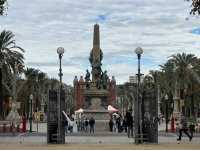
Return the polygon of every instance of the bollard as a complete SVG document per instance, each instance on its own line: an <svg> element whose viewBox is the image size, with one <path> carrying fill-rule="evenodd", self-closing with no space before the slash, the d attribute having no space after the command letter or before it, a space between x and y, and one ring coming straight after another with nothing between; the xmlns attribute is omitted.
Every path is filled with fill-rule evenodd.
<svg viewBox="0 0 200 150"><path fill-rule="evenodd" d="M26 117L24 115L22 118L22 132L26 132Z"/></svg>

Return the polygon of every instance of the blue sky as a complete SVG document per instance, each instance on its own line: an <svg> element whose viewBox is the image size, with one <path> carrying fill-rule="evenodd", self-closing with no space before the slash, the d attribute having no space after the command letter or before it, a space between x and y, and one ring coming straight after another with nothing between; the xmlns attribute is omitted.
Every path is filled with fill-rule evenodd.
<svg viewBox="0 0 200 150"><path fill-rule="evenodd" d="M110 76L115 75L118 84L128 81L128 76L136 74L137 68L137 58L133 50L139 46L143 48L144 52L142 56L142 72L147 74L149 70L158 69L160 64L163 64L170 55L180 52L192 53L200 57L200 25L199 18L194 16L189 16L190 7L190 3L183 0L81 0L77 1L65 0L9 0L9 5L8 16L0 16L0 30L6 29L12 31L16 36L17 45L21 46L26 50L25 57L25 62L28 67L35 67L47 73L49 77L53 77L57 78L58 74L58 57L56 51L57 47L62 46L66 51L63 57L63 63L64 81L71 85L75 75L84 75L86 69L91 69L88 59L90 51L92 47L93 26L96 22L100 24L101 48L104 53L103 68L107 70Z"/></svg>

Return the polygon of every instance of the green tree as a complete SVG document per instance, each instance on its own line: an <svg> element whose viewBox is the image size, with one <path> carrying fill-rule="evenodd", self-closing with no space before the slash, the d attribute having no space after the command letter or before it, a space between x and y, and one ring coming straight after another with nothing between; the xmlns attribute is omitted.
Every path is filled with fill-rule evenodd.
<svg viewBox="0 0 200 150"><path fill-rule="evenodd" d="M159 96L160 96L159 99L161 103L160 104L160 109L162 114L165 114L166 119L167 123L167 125L169 121L174 109L174 99L173 99L175 91L175 79L176 81L175 75L175 71L173 62L170 60L168 60L164 65L160 65L161 69L161 71L150 72L152 75L154 79L154 82L156 82L157 90L158 90L160 91ZM166 100L165 98L167 94L168 99ZM166 125L166 127L166 132L168 129ZM167 108L167 113L166 111Z"/></svg>
<svg viewBox="0 0 200 150"><path fill-rule="evenodd" d="M183 100L184 98L184 93L185 95L184 91L187 89L187 85L191 82L191 66L195 66L195 65L197 62L197 57L194 56L196 55L183 53L181 54L179 53L175 55L172 55L170 60L175 64L177 77L177 81L179 86L180 92L180 96Z"/></svg>
<svg viewBox="0 0 200 150"><path fill-rule="evenodd" d="M199 15L200 13L200 0L185 0L188 1L192 1L191 8L192 6L191 11L190 13L194 15Z"/></svg>
<svg viewBox="0 0 200 150"><path fill-rule="evenodd" d="M2 112L3 93L2 94L3 88L2 84L6 82L9 84L3 84L7 86L7 90L9 90L8 87L10 84L12 87L12 84L10 80L9 81L9 77L15 73L16 73L16 66L17 64L19 73L22 72L24 64L24 59L23 54L24 50L21 47L17 46L14 39L15 35L10 31L3 30L0 34L0 109ZM2 116L2 113L1 112L0 116Z"/></svg>

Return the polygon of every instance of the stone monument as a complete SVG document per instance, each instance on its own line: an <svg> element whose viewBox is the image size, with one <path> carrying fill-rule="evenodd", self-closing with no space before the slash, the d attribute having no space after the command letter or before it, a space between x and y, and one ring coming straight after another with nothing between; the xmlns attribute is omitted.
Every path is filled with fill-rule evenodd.
<svg viewBox="0 0 200 150"><path fill-rule="evenodd" d="M99 25L95 23L94 28L93 43L93 47L90 53L89 61L91 65L91 80L90 77L90 73L87 69L86 71L85 80L85 86L83 94L84 100L83 107L82 105L83 112L83 116L88 118L93 117L95 120L95 130L98 131L104 131L108 130L108 123L110 118L109 113L107 109L109 100L108 101L110 94L110 83L115 83L115 81L114 76L112 82L110 81L106 70L102 71L101 65L102 66L103 53L100 47L100 38ZM75 83L80 84L76 79Z"/></svg>

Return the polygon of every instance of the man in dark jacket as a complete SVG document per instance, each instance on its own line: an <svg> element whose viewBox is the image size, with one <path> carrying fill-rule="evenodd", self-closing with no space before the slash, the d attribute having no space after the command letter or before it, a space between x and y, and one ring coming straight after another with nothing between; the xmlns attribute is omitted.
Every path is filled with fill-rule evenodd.
<svg viewBox="0 0 200 150"><path fill-rule="evenodd" d="M88 126L89 122L87 118L86 117L84 125L85 127L85 132L88 132Z"/></svg>
<svg viewBox="0 0 200 150"><path fill-rule="evenodd" d="M92 116L89 120L90 132L91 134L93 132L94 134L94 130L95 120Z"/></svg>
<svg viewBox="0 0 200 150"><path fill-rule="evenodd" d="M127 123L125 118L124 117L122 125L125 132L126 134L127 130Z"/></svg>
<svg viewBox="0 0 200 150"><path fill-rule="evenodd" d="M133 137L133 117L131 113L131 111L127 111L126 114L125 118L126 120L126 124L128 128L127 135L128 133L128 138L130 138L130 136Z"/></svg>
<svg viewBox="0 0 200 150"><path fill-rule="evenodd" d="M181 123L180 121L181 127L179 130L179 138L176 140L180 141L182 136L182 132L183 132L188 136L190 141L192 140L192 136L190 135L189 135L188 131L187 120L186 119L182 114L181 119Z"/></svg>

